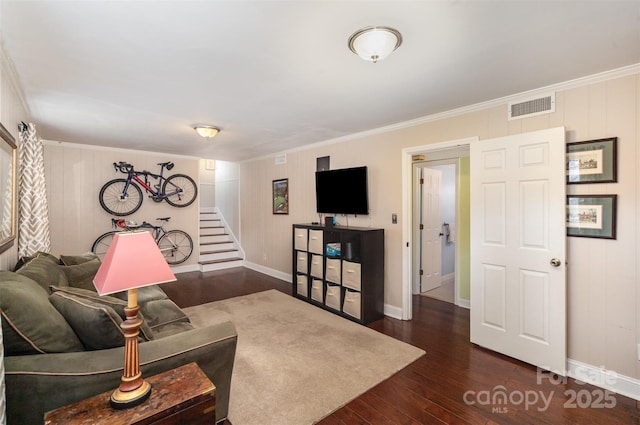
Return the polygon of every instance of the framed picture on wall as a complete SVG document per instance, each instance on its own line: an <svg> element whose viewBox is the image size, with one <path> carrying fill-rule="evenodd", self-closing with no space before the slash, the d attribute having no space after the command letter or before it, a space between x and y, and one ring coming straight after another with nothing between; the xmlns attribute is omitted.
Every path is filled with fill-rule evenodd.
<svg viewBox="0 0 640 425"><path fill-rule="evenodd" d="M280 179L278 180L273 180L272 185L272 196L273 214L289 214L288 185L288 179Z"/></svg>
<svg viewBox="0 0 640 425"><path fill-rule="evenodd" d="M568 236L612 239L616 239L616 213L617 195L568 195L566 209L566 227Z"/></svg>
<svg viewBox="0 0 640 425"><path fill-rule="evenodd" d="M567 184L602 183L606 183L617 182L617 137L602 139L580 142L568 143L566 149L566 168Z"/></svg>

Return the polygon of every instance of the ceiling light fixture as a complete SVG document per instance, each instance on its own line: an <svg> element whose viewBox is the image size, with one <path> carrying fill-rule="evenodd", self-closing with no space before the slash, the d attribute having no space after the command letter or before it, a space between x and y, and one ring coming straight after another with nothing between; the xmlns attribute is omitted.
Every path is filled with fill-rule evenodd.
<svg viewBox="0 0 640 425"><path fill-rule="evenodd" d="M197 125L193 127L194 129L201 137L209 139L214 137L220 132L220 128L212 126L204 125Z"/></svg>
<svg viewBox="0 0 640 425"><path fill-rule="evenodd" d="M363 59L376 63L377 61L385 58L399 47L402 42L402 37L399 31L389 27L381 26L372 26L361 29L357 31L349 37L349 49Z"/></svg>

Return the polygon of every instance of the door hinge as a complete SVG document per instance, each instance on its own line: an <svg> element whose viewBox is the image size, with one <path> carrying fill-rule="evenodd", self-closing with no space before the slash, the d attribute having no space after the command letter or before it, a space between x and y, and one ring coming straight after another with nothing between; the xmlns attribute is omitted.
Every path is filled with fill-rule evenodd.
<svg viewBox="0 0 640 425"><path fill-rule="evenodd" d="M422 224L420 224L419 227L420 230L424 230L424 225Z"/></svg>
<svg viewBox="0 0 640 425"><path fill-rule="evenodd" d="M423 185L424 183L424 178L420 178L420 184Z"/></svg>
<svg viewBox="0 0 640 425"><path fill-rule="evenodd" d="M419 270L419 274L421 277L424 273L422 269Z"/></svg>

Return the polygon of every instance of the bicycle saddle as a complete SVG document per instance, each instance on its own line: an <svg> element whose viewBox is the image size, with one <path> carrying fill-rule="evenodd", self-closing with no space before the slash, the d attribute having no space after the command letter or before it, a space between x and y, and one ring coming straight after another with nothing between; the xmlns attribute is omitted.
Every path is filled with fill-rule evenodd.
<svg viewBox="0 0 640 425"><path fill-rule="evenodd" d="M155 219L159 221L163 221L168 222L169 221L171 217L163 217L159 218L157 218Z"/></svg>
<svg viewBox="0 0 640 425"><path fill-rule="evenodd" d="M134 228L139 227L138 223L134 221L130 220L121 219L117 220L116 225L121 228Z"/></svg>
<svg viewBox="0 0 640 425"><path fill-rule="evenodd" d="M166 162L164 163L160 163L156 164L166 168L167 170L171 170L174 166L174 163L170 162Z"/></svg>

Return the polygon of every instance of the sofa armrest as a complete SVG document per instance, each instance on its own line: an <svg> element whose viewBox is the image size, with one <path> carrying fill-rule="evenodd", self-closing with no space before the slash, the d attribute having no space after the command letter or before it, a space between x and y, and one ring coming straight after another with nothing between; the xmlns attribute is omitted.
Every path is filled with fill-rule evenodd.
<svg viewBox="0 0 640 425"><path fill-rule="evenodd" d="M118 387L123 371L124 356L122 347L104 350L5 357L7 424L29 424L42 423L46 412ZM237 341L237 333L231 321L191 330L139 344L141 370L144 377L148 377L195 361L216 387L216 421L219 422L227 417L231 379Z"/></svg>

